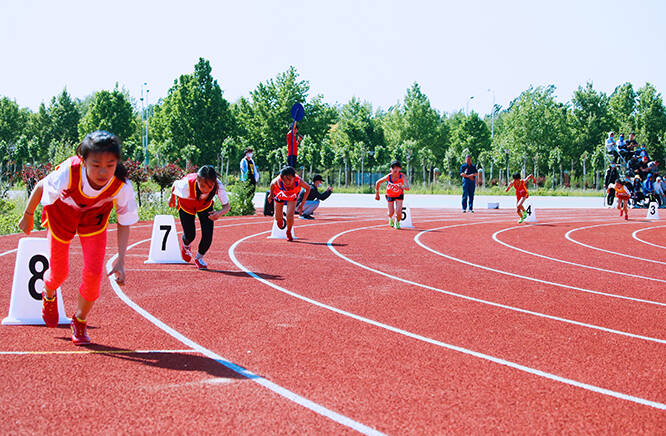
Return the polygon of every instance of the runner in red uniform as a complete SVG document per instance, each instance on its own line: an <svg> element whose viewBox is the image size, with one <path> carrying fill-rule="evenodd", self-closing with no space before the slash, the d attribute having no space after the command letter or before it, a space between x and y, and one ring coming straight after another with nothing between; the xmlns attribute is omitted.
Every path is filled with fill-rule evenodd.
<svg viewBox="0 0 666 436"><path fill-rule="evenodd" d="M625 220L628 220L628 203L631 196L624 182L618 178L616 182L614 187L616 194L618 204L617 207L620 211L620 217L625 216Z"/></svg>
<svg viewBox="0 0 666 436"><path fill-rule="evenodd" d="M270 187L269 201L275 200L274 216L280 228L284 228L283 211L283 207L286 202L287 208L286 215L287 237L289 241L293 240L291 231L293 226L295 208L297 199L301 189L305 189L304 198L307 198L311 189L309 184L303 182L296 173L293 167L287 166L281 170L280 174L272 180ZM302 213L304 202L302 202L299 208L299 213Z"/></svg>
<svg viewBox="0 0 666 436"><path fill-rule="evenodd" d="M213 235L214 221L230 211L230 205L225 188L219 180L213 166L205 165L200 168L197 173L191 173L173 183L172 192L169 202L169 207L178 207L183 233L181 240L181 258L188 263L192 258L190 245L196 236L195 223L195 216L199 217L202 235L194 261L198 269L206 269L207 265L203 257L211 246ZM221 210L216 211L212 208L216 195L222 206Z"/></svg>
<svg viewBox="0 0 666 436"><path fill-rule="evenodd" d="M392 162L391 167L391 173L383 177L376 182L376 200L380 200L379 189L381 184L387 182L386 198L388 207L389 226L400 229L400 222L402 214L402 205L404 198L404 191L410 189L408 181L405 175L401 171L401 164L398 160ZM395 212L395 220L393 217Z"/></svg>
<svg viewBox="0 0 666 436"><path fill-rule="evenodd" d="M523 205L524 201L529 198L529 194L526 187L526 182L530 180L536 185L536 181L532 174L521 180L519 172L518 173L513 174L513 180L507 187L505 192L508 192L513 186L516 191L517 213L520 218L519 223L521 223L527 218L527 214Z"/></svg>
<svg viewBox="0 0 666 436"><path fill-rule="evenodd" d="M131 184L126 183L126 170L119 162L121 155L121 142L116 136L104 131L96 131L86 136L77 149L77 155L60 164L56 169L37 184L30 197L19 226L24 233L30 234L34 225L33 214L39 202L43 205L42 223L48 228L48 238L50 250L49 268L44 277L45 290L42 295L42 316L47 327L56 327L59 319L55 290L65 281L69 271L69 248L71 240L78 234L83 252L84 263L76 313L71 317L72 339L75 345L89 344L86 318L99 295L107 239L106 231L111 210L115 207L118 219L118 256L109 275L115 272L117 283L124 284L125 278L124 263L130 225L138 222L138 212Z"/></svg>

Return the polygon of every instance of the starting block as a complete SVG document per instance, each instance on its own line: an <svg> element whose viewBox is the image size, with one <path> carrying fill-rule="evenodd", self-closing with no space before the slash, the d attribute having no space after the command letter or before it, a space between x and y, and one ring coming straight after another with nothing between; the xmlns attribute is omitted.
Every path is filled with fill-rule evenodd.
<svg viewBox="0 0 666 436"><path fill-rule="evenodd" d="M488 202L487 204L487 208L490 209L499 209L499 202Z"/></svg>
<svg viewBox="0 0 666 436"><path fill-rule="evenodd" d="M401 228L414 228L413 224L412 219L411 209L407 206L403 206L402 208L401 217Z"/></svg>
<svg viewBox="0 0 666 436"><path fill-rule="evenodd" d="M536 213L536 211L534 207L530 204L526 207L525 211L527 214L527 216L524 222L530 222L532 223L537 222Z"/></svg>
<svg viewBox="0 0 666 436"><path fill-rule="evenodd" d="M277 221L274 217L272 221L273 222L272 226L271 235L266 239L287 239L286 231L287 225L287 216L286 211L283 211L283 227L279 227ZM293 239L297 239L294 232L294 228L292 226L292 232L291 232Z"/></svg>
<svg viewBox="0 0 666 436"><path fill-rule="evenodd" d="M150 248L148 260L144 261L145 264L187 264L181 257L177 231L173 215L155 215L152 231Z"/></svg>
<svg viewBox="0 0 666 436"><path fill-rule="evenodd" d="M48 240L44 238L27 237L19 240L13 278L12 290L10 302L9 315L2 320L2 325L45 325L41 315L42 303L42 293L44 289L43 277L49 266L48 252L49 254ZM70 319L66 317L64 305L60 289L57 289L57 301L59 317L58 324L70 324Z"/></svg>
<svg viewBox="0 0 666 436"><path fill-rule="evenodd" d="M659 210L658 203L656 202L650 202L648 208L646 219L655 220L659 219Z"/></svg>

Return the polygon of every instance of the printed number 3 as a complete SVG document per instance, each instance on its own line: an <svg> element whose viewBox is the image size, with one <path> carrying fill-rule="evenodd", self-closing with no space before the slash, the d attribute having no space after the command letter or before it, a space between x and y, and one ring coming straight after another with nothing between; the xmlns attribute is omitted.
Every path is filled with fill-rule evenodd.
<svg viewBox="0 0 666 436"><path fill-rule="evenodd" d="M166 251L166 246L168 238L168 236L171 230L171 226L169 225L161 225L160 228L160 230L164 230L165 232L162 243L162 251Z"/></svg>
<svg viewBox="0 0 666 436"><path fill-rule="evenodd" d="M43 280L44 274L47 269L48 269L49 265L48 259L43 255L39 254L30 258L29 263L29 270L32 275L28 283L28 290L32 298L38 300L42 300L42 296L40 292L39 294L35 288L37 280ZM36 267L38 263L42 263L42 267L41 271L37 271Z"/></svg>
<svg viewBox="0 0 666 436"><path fill-rule="evenodd" d="M650 215L654 215L656 213L656 209L654 204L652 204L651 206L650 204L650 209L649 213Z"/></svg>

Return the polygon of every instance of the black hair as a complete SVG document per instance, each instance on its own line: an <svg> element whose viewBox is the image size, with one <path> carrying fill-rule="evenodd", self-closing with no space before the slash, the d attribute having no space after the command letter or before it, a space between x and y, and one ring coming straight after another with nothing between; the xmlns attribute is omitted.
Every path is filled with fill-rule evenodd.
<svg viewBox="0 0 666 436"><path fill-rule="evenodd" d="M316 174L313 178L313 183L317 181L322 181L322 182L324 181L322 176L320 174Z"/></svg>
<svg viewBox="0 0 666 436"><path fill-rule="evenodd" d="M127 176L127 170L121 162L121 141L117 136L103 130L97 130L85 136L76 149L76 153L81 159L85 160L92 153L110 153L117 158L117 162L114 176L124 182L126 182Z"/></svg>
<svg viewBox="0 0 666 436"><path fill-rule="evenodd" d="M514 173L512 176L514 180L517 180L521 178L521 177L520 173Z"/></svg>
<svg viewBox="0 0 666 436"><path fill-rule="evenodd" d="M391 163L390 167L393 168L397 166L398 167L402 168L401 164L399 160L395 160Z"/></svg>
<svg viewBox="0 0 666 436"><path fill-rule="evenodd" d="M246 154L252 152L253 152L253 148L251 147L247 147L246 149L245 147L244 154Z"/></svg>
<svg viewBox="0 0 666 436"><path fill-rule="evenodd" d="M217 173L214 167L210 165L203 165L197 172L197 177L211 182L214 184L214 187L211 191L205 201L209 201L214 199L215 195L217 195L219 187L217 183L218 178ZM197 196L200 194L199 189L197 184L196 186Z"/></svg>
<svg viewBox="0 0 666 436"><path fill-rule="evenodd" d="M280 172L280 176L290 176L294 177L296 174L296 172L294 168L290 166L285 166Z"/></svg>

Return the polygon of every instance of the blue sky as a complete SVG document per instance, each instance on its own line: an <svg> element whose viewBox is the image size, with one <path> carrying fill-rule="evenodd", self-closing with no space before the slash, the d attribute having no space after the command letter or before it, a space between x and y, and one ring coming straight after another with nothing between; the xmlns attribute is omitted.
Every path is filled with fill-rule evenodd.
<svg viewBox="0 0 666 436"><path fill-rule="evenodd" d="M190 72L200 56L208 59L227 100L234 101L292 65L311 86L311 95L322 93L328 103L344 103L355 96L385 109L403 98L407 88L416 80L438 110L446 113L467 107L485 115L491 110L493 89L497 103L504 106L531 85L556 84L558 99L568 101L576 87L592 80L596 89L611 93L616 86L629 80L638 88L651 81L661 93L666 89L666 2L641 0L633 1L420 1L249 1L84 1L0 0L0 93L33 110L66 87L72 96L82 98L99 89L112 89L116 81L138 99L142 82L148 82L150 103L165 96L175 77Z"/></svg>

